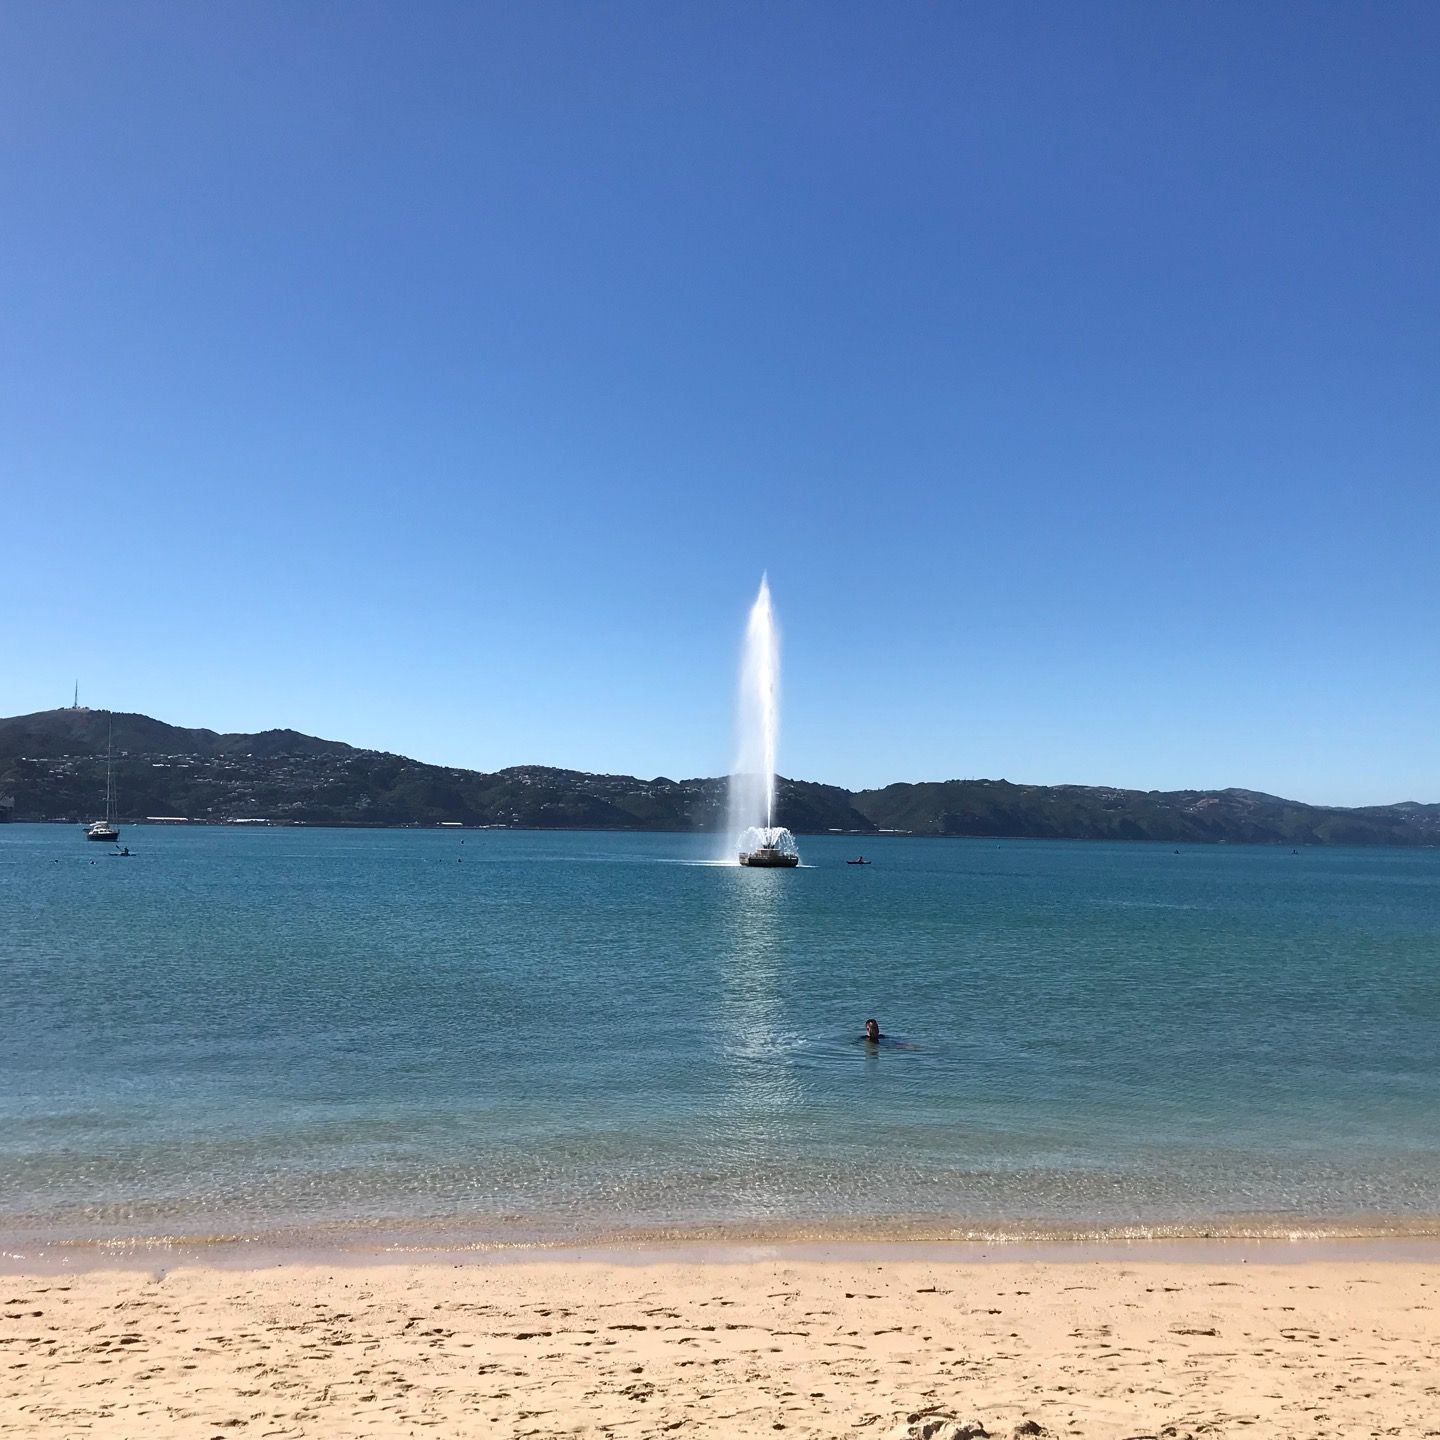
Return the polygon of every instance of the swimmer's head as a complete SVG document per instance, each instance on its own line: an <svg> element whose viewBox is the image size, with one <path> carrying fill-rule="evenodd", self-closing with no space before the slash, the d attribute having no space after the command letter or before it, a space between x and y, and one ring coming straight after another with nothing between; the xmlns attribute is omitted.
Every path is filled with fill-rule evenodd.
<svg viewBox="0 0 1440 1440"><path fill-rule="evenodd" d="M873 1018L866 1020L864 1028L865 1038L870 1041L877 1041L880 1037L880 1032L878 1021Z"/></svg>

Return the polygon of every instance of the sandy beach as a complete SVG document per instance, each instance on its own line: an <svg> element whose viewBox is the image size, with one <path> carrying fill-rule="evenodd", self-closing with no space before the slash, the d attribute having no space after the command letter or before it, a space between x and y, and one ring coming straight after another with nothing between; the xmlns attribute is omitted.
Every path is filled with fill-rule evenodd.
<svg viewBox="0 0 1440 1440"><path fill-rule="evenodd" d="M839 1259L773 1258L749 1261L283 1264L247 1269L200 1266L0 1276L0 1431L10 1436L224 1437L621 1435L946 1437L1040 1433L1090 1437L1257 1435L1297 1437L1440 1434L1440 1263L1341 1259L1275 1264L1160 1259L978 1263L871 1257Z"/></svg>

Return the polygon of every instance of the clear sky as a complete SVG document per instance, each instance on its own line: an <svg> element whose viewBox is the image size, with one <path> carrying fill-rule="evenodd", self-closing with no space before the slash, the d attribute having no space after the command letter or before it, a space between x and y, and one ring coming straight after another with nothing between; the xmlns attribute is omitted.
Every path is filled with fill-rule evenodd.
<svg viewBox="0 0 1440 1440"><path fill-rule="evenodd" d="M1440 8L1432 3L502 3L5 3L0 39L0 714L82 701L230 731L282 726L485 770L522 761L670 776L724 773L743 616L766 568L785 631L782 772L848 785L971 776L1161 788L1234 784L1339 804L1440 798L1440 476Z"/></svg>

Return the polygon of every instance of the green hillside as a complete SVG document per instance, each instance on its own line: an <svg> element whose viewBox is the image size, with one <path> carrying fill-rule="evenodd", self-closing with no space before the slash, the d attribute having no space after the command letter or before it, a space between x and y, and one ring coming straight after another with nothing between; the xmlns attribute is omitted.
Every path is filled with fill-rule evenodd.
<svg viewBox="0 0 1440 1440"><path fill-rule="evenodd" d="M130 821L159 816L214 822L261 819L276 823L402 825L459 824L614 830L709 831L725 823L725 779L651 780L529 765L488 773L434 765L282 729L246 735L176 727L143 715L66 709L0 719L0 815L19 821L82 821L94 818L104 793L104 755L111 740L120 816ZM1147 792L1100 787L1023 785L1001 780L959 780L905 784L852 793L836 786L780 779L777 821L800 833L892 831L913 835L1300 844L1429 845L1440 843L1440 806L1413 803L1355 809L1316 807L1246 790Z"/></svg>

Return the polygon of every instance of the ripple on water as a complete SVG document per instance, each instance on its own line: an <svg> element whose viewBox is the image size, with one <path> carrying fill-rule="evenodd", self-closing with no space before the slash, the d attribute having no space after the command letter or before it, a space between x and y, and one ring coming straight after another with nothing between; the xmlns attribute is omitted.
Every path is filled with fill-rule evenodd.
<svg viewBox="0 0 1440 1440"><path fill-rule="evenodd" d="M65 827L0 826L0 893L8 1001L0 1011L0 1230L84 1238L338 1226L449 1226L506 1238L773 1227L1081 1231L1245 1224L1426 1226L1440 1192L1440 992L1432 964L1440 921L1440 856L1430 852L1313 852L1283 867L1268 851L1195 849L1165 866L1151 847L884 841L864 873L843 866L854 839L807 838L807 872L752 875L711 863L714 838L467 832L462 867L453 834L137 829L145 866L81 865ZM861 1045L858 1028L873 1013L898 1044Z"/></svg>

